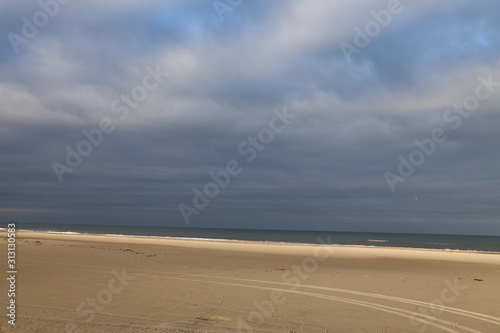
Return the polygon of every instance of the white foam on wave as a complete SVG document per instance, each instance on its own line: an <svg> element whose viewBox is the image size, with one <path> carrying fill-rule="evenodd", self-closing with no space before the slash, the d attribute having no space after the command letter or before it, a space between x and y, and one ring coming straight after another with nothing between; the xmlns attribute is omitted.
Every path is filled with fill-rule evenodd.
<svg viewBox="0 0 500 333"><path fill-rule="evenodd" d="M45 233L58 234L87 234L83 232L77 232L61 231L45 230L41 230L23 229L19 229L20 231L35 232Z"/></svg>

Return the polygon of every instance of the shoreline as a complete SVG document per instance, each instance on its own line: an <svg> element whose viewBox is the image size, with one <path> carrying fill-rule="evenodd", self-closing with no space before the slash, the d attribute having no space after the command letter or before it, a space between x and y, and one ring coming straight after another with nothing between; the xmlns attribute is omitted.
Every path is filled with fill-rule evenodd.
<svg viewBox="0 0 500 333"><path fill-rule="evenodd" d="M315 245L326 242L321 239L335 239L327 242L331 245L342 246L365 247L371 248L376 247L438 251L465 252L491 254L500 254L500 236L483 235L433 234L424 233L418 234L382 233L365 233L337 231L305 231L305 236L295 230L289 231L277 232L277 230L270 230L271 234L267 234L265 230L222 229L223 233L212 232L217 229L206 229L208 232L198 232L188 228L174 228L171 233L164 230L156 230L148 231L148 227L144 230L133 227L131 231L129 227L124 226L125 230L113 230L115 226L108 226L112 230L95 230L91 228L75 229L70 226L62 229L48 224L45 229L26 225L16 230L26 232L37 232L51 234L84 235L98 235L119 237L158 238L164 239L231 242L253 242L260 243L294 245L298 244ZM183 232L176 229L190 229ZM0 232L7 229L0 228Z"/></svg>
<svg viewBox="0 0 500 333"><path fill-rule="evenodd" d="M375 245L353 244L336 244L338 243L325 244L298 242L274 241L261 240L263 241L217 238L191 237L165 236L145 235L112 234L103 234L79 232L51 231L47 231L25 230L21 229L16 232L29 233L33 233L62 235L103 236L115 237L134 238L154 239L177 240L196 241L219 242L240 243L282 245L296 245L315 246L326 245L342 247L381 248L411 250L434 251L457 252L472 253L487 254L500 255L500 251L471 250L455 249L449 249L414 247L405 247L393 246ZM5 231L0 228L0 232ZM382 242L377 244L384 244Z"/></svg>
<svg viewBox="0 0 500 333"><path fill-rule="evenodd" d="M324 244L295 243L279 242L237 240L184 238L159 236L142 236L71 233L30 231L17 230L18 237L54 240L134 244L147 245L159 245L198 249L208 249L229 251L310 256L314 256L316 251L322 248L329 248L329 257L348 258L377 258L439 260L500 265L500 253L496 252L420 248L391 247L383 246Z"/></svg>

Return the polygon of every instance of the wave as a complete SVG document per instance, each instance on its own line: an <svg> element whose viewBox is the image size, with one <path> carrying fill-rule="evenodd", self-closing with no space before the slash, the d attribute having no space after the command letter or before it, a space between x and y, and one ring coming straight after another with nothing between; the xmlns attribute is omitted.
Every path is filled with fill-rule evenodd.
<svg viewBox="0 0 500 333"><path fill-rule="evenodd" d="M88 232L77 232L63 231L45 230L41 230L23 229L18 229L19 231L36 232L44 233L59 234L91 234Z"/></svg>
<svg viewBox="0 0 500 333"><path fill-rule="evenodd" d="M390 241L387 240L382 240L372 239L374 240L370 239L369 238L368 242L372 242L385 243Z"/></svg>

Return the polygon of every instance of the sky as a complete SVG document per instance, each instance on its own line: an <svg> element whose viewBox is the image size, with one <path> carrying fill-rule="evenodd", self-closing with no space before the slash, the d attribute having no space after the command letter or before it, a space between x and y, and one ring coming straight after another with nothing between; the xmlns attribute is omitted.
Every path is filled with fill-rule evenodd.
<svg viewBox="0 0 500 333"><path fill-rule="evenodd" d="M391 1L222 0L116 1L25 0L0 2L0 220L22 223L60 223L183 227L470 234L500 235L500 20L500 2L495 0Z"/></svg>

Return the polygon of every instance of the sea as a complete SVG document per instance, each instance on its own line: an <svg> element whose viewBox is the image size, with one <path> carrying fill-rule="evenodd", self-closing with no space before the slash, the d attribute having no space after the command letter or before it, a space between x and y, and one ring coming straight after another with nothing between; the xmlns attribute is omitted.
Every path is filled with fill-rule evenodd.
<svg viewBox="0 0 500 333"><path fill-rule="evenodd" d="M344 245L370 247L381 246L385 247L451 250L500 253L500 236L459 235L429 234L379 233L322 231L276 230L215 229L193 228L153 227L149 226L124 226L61 224L29 224L17 223L16 230L25 230L55 233L92 234L150 237L161 237L179 239L214 240L250 241L290 243L317 244L325 243L337 245Z"/></svg>

